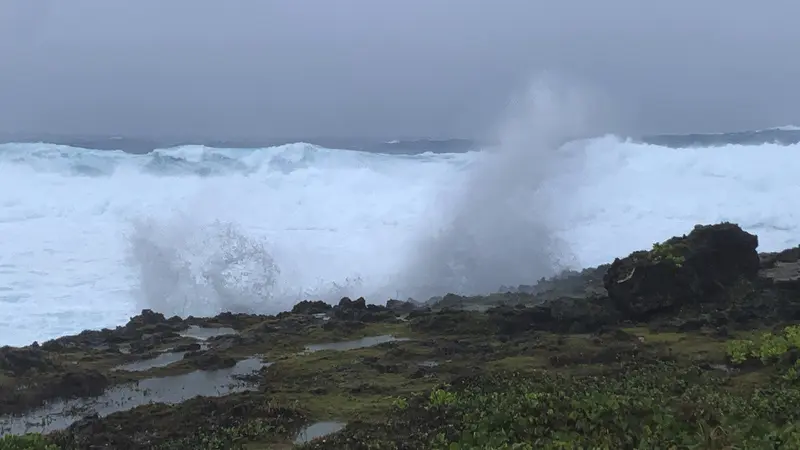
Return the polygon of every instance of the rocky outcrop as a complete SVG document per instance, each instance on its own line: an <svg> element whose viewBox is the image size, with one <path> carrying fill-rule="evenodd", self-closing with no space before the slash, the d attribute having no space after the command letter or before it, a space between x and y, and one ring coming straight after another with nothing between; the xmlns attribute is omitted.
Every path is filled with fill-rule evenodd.
<svg viewBox="0 0 800 450"><path fill-rule="evenodd" d="M762 255L761 259L762 267L760 274L761 278L770 286L778 289L792 291L800 293L800 246L780 252Z"/></svg>
<svg viewBox="0 0 800 450"><path fill-rule="evenodd" d="M305 300L298 303L292 308L291 312L294 314L315 314L324 313L330 310L332 306L322 301L311 301Z"/></svg>
<svg viewBox="0 0 800 450"><path fill-rule="evenodd" d="M743 280L756 280L760 264L757 250L758 240L756 236L746 232L737 225L728 223L706 226L696 226L688 236L676 237L661 244L656 244L652 250L635 252L625 258L614 260L604 278L604 285L613 304L630 319L645 320L659 313L674 311L688 305L725 302L728 297L726 291Z"/></svg>
<svg viewBox="0 0 800 450"><path fill-rule="evenodd" d="M386 308L392 311L401 312L410 312L421 308L423 306L417 303L410 299L408 301L404 301L393 299L389 299L386 303Z"/></svg>

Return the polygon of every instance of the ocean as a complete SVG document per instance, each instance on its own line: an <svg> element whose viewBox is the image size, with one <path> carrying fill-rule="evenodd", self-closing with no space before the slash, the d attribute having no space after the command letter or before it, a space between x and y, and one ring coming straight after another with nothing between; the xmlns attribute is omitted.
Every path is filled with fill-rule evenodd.
<svg viewBox="0 0 800 450"><path fill-rule="evenodd" d="M547 149L507 148L461 140L298 142L260 146L251 143L207 142L201 146L116 138L82 139L55 143L13 142L0 144L0 345L24 345L87 329L117 326L145 307L177 315L209 315L224 311L276 313L307 297L334 302L346 294L380 304L390 298L425 298L450 292L479 293L535 281L563 269L594 266L690 230L695 224L733 221L759 236L759 251L774 251L800 244L800 131L794 127L738 133L627 138L608 135Z"/></svg>

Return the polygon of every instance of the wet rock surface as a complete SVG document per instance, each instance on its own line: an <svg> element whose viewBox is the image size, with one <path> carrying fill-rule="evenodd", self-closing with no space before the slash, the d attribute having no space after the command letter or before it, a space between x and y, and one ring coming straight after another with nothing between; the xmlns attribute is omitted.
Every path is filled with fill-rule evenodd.
<svg viewBox="0 0 800 450"><path fill-rule="evenodd" d="M730 383L748 383L768 370L758 363L732 368L726 345L733 337L779 328L800 320L800 249L758 255L757 237L730 223L697 227L688 234L615 260L611 265L569 273L531 285L503 289L500 293L484 296L445 295L425 302L390 300L383 305L370 304L363 298L344 298L334 306L320 301L302 301L288 311L272 316L224 313L212 318L171 318L147 309L118 328L87 332L21 348L0 347L0 431L15 435L29 431L46 433L49 441L65 449L114 448L123 449L290 448L295 444L313 448L370 448L369 443L410 442L405 448L439 448L421 430L456 419L440 416L404 417L398 405L417 394L426 395L433 389L502 372L563 374L571 376L612 376L627 367L672 364L731 377ZM793 363L798 357L786 356L781 361Z"/></svg>

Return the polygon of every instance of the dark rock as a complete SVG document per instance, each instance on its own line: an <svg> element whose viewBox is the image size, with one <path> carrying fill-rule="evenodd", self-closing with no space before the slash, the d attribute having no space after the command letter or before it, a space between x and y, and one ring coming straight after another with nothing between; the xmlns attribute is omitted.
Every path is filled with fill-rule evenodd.
<svg viewBox="0 0 800 450"><path fill-rule="evenodd" d="M210 352L192 352L184 356L184 360L191 361L192 365L202 370L213 370L233 367L236 363L235 359L229 356L222 356L215 352L208 351Z"/></svg>
<svg viewBox="0 0 800 450"><path fill-rule="evenodd" d="M522 308L518 307L504 306L493 308L487 311L490 320L496 324L498 333L512 335L534 330L541 330L561 332L584 333L598 330L605 326L617 323L620 317L619 313L606 297L574 298L567 297L548 301L541 305Z"/></svg>
<svg viewBox="0 0 800 450"><path fill-rule="evenodd" d="M800 246L784 250L780 252L776 252L759 254L761 265L761 267L766 269L773 268L778 263L792 263L800 260Z"/></svg>
<svg viewBox="0 0 800 450"><path fill-rule="evenodd" d="M620 310L631 320L645 320L660 312L675 311L683 306L711 302L727 302L726 290L742 280L752 280L757 277L760 263L756 248L758 244L757 237L742 230L737 224L724 223L710 226L698 226L687 236L673 238L659 245L659 249L650 252L638 251L623 259L616 259L609 268L604 279L604 284L609 296Z"/></svg>
<svg viewBox="0 0 800 450"><path fill-rule="evenodd" d="M276 333L280 331L280 328L272 323L264 321L258 324L247 330L246 334L254 337L260 341L268 338L268 335Z"/></svg>
<svg viewBox="0 0 800 450"><path fill-rule="evenodd" d="M710 323L707 321L705 317L699 317L699 318L684 320L677 326L678 330L682 332L695 331L699 330Z"/></svg>
<svg viewBox="0 0 800 450"><path fill-rule="evenodd" d="M449 293L438 299L438 298L434 301L433 297L431 300L437 307L444 308L463 308L465 301L469 298L451 293Z"/></svg>
<svg viewBox="0 0 800 450"><path fill-rule="evenodd" d="M143 309L139 315L134 317L130 319L126 326L126 327L131 328L137 328L141 327L145 325L153 325L163 323L167 321L164 315L160 313L156 313L149 309Z"/></svg>
<svg viewBox="0 0 800 450"><path fill-rule="evenodd" d="M354 301L347 297L343 297L340 301L338 305L339 309L366 309L366 301L363 297L359 297L358 299Z"/></svg>
<svg viewBox="0 0 800 450"><path fill-rule="evenodd" d="M328 311L332 308L329 304L322 301L309 301L305 300L298 303L293 307L291 312L295 314L309 314L307 315L315 314L324 313Z"/></svg>
<svg viewBox="0 0 800 450"><path fill-rule="evenodd" d="M414 303L410 301L404 301L392 299L388 299L386 303L386 308L393 311L402 312L410 312L415 310L418 306Z"/></svg>
<svg viewBox="0 0 800 450"><path fill-rule="evenodd" d="M262 334L254 333L252 331L239 335L225 335L212 337L207 340L216 350L227 350L233 348L258 344L262 343L266 340L266 336Z"/></svg>
<svg viewBox="0 0 800 450"><path fill-rule="evenodd" d="M431 308L427 307L423 307L423 308L412 311L408 313L407 318L409 320L411 320L415 318L422 317L427 315L432 312Z"/></svg>
<svg viewBox="0 0 800 450"><path fill-rule="evenodd" d="M101 373L95 370L86 370L82 371L72 371L62 374L53 384L49 386L49 394L45 397L79 398L97 396L101 395L109 384L109 380Z"/></svg>
<svg viewBox="0 0 800 450"><path fill-rule="evenodd" d="M340 331L344 334L348 334L365 328L366 324L363 322L357 321L335 320L325 322L322 326L323 329L327 331Z"/></svg>
<svg viewBox="0 0 800 450"><path fill-rule="evenodd" d="M361 297L354 301L344 296L340 301L338 305L334 307L330 315L334 319L346 321L373 322L381 322L395 317L394 313L383 306L371 304L367 306L365 298Z"/></svg>
<svg viewBox="0 0 800 450"><path fill-rule="evenodd" d="M410 327L415 330L453 335L484 335L495 334L497 331L497 326L489 320L489 316L480 313L458 310L443 310L425 314L421 314L413 318L409 318Z"/></svg>
<svg viewBox="0 0 800 450"><path fill-rule="evenodd" d="M0 370L7 372L15 376L21 376L33 370L40 372L46 372L58 369L60 367L39 347L28 347L18 348L5 346L0 348Z"/></svg>
<svg viewBox="0 0 800 450"><path fill-rule="evenodd" d="M172 351L179 352L191 352L198 351L202 348L200 344L196 342L192 342L192 343L183 344L175 346L174 350Z"/></svg>
<svg viewBox="0 0 800 450"><path fill-rule="evenodd" d="M775 254L774 260L766 264L761 263L763 268L759 273L760 278L767 286L789 291L800 292L800 256L796 255L796 249L791 250Z"/></svg>
<svg viewBox="0 0 800 450"><path fill-rule="evenodd" d="M180 317L176 315L171 317L167 320L168 323L174 326L177 325L179 325L183 323L183 319Z"/></svg>
<svg viewBox="0 0 800 450"><path fill-rule="evenodd" d="M201 318L189 317L184 321L184 325L195 325L201 327L228 327L237 330L241 330L261 322L270 316L246 313L222 312L216 316L209 318Z"/></svg>

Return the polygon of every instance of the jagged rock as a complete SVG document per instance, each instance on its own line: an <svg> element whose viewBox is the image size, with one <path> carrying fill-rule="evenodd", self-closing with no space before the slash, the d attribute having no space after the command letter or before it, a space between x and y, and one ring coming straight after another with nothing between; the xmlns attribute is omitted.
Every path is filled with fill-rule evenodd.
<svg viewBox="0 0 800 450"><path fill-rule="evenodd" d="M330 316L334 319L345 321L378 322L394 316L393 312L382 306L373 304L367 305L365 299L361 297L354 301L344 296L336 307L334 307Z"/></svg>
<svg viewBox="0 0 800 450"><path fill-rule="evenodd" d="M291 312L295 314L306 314L310 315L313 314L324 313L330 310L332 306L322 301L311 301L305 300L298 303L293 307Z"/></svg>
<svg viewBox="0 0 800 450"><path fill-rule="evenodd" d="M343 297L340 301L338 305L339 309L367 309L366 301L363 297L359 297L358 299L354 301L347 297Z"/></svg>
<svg viewBox="0 0 800 450"><path fill-rule="evenodd" d="M145 325L154 325L168 322L166 318L163 314L154 312L149 309L143 309L140 314L140 315L132 317L129 321L126 326L128 328L137 328L141 327Z"/></svg>
<svg viewBox="0 0 800 450"><path fill-rule="evenodd" d="M727 301L724 291L742 280L752 280L757 277L760 263L756 249L758 244L757 237L742 230L738 225L727 223L707 226L696 226L688 236L676 237L655 246L651 252L638 251L623 259L615 259L604 278L604 285L615 306L631 319L646 319L659 312L673 311L685 305Z"/></svg>

